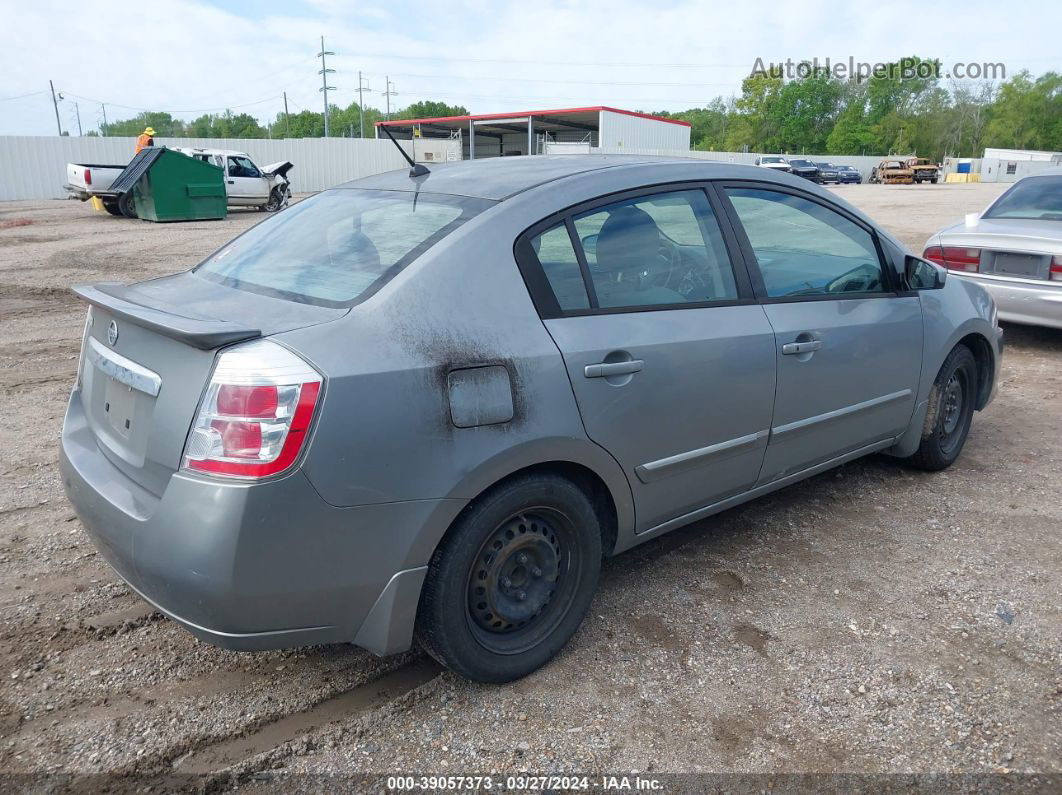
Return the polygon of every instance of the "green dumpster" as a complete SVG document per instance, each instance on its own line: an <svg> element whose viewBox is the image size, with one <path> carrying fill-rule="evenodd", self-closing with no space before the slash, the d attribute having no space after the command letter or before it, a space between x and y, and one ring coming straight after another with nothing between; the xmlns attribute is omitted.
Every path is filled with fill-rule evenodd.
<svg viewBox="0 0 1062 795"><path fill-rule="evenodd" d="M142 219L160 222L191 220L224 219L227 213L227 200L223 168L165 148L155 150L142 174L132 187L137 217Z"/></svg>

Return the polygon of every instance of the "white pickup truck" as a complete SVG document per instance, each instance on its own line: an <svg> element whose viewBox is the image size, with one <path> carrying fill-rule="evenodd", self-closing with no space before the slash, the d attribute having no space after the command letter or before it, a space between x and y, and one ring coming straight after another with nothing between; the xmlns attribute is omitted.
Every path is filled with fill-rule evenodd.
<svg viewBox="0 0 1062 795"><path fill-rule="evenodd" d="M290 161L282 161L259 168L246 153L230 150L181 147L171 147L175 151L214 164L224 169L228 206L253 206L263 211L274 212L287 206L291 196L290 185L286 175L293 165ZM107 165L68 163L66 190L79 200L86 201L95 196L101 199L106 210L112 214L136 217L132 202L110 190L111 184L127 166L121 165Z"/></svg>

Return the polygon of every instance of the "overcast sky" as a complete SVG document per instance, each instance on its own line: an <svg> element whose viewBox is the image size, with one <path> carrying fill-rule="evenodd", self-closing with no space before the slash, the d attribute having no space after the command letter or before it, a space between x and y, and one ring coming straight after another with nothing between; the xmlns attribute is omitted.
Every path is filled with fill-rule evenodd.
<svg viewBox="0 0 1062 795"><path fill-rule="evenodd" d="M768 63L816 57L876 62L913 54L954 62L1003 62L1009 75L1026 68L1035 74L1061 69L1062 2L810 2L706 2L702 0L589 0L585 2L476 0L440 0L412 3L327 0L216 0L168 0L135 4L94 0L0 0L5 40L0 52L0 134L55 135L56 125L48 88L49 77L65 97L59 108L62 127L77 135L74 101L78 102L83 130L99 127L103 101L110 121L135 115L140 109L167 110L186 120L204 112L245 111L267 121L283 110L282 91L288 91L290 110L320 110L319 36L337 55L329 60L332 103L345 106L355 99L359 68L372 89L365 104L384 107L385 74L394 82L393 107L428 98L466 106L475 113L605 104L632 109L677 111L736 93L758 57Z"/></svg>

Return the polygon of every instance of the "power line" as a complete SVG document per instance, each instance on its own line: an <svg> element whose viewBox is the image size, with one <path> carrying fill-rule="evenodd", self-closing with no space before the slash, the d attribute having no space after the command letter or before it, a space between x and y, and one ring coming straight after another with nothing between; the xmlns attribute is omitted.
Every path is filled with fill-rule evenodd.
<svg viewBox="0 0 1062 795"><path fill-rule="evenodd" d="M318 90L322 92L324 108L324 137L329 137L329 115L328 92L336 87L328 85L328 74L336 71L333 69L328 69L326 65L326 55L335 55L335 52L325 51L324 41L324 37L321 35L321 52L317 54L320 58L322 67L319 73L322 77L322 87Z"/></svg>
<svg viewBox="0 0 1062 795"><path fill-rule="evenodd" d="M10 101L17 100L40 95L46 95L50 92L42 90L14 96L0 98L0 101Z"/></svg>
<svg viewBox="0 0 1062 795"><path fill-rule="evenodd" d="M473 80L536 83L555 83L606 86L665 87L724 86L732 86L734 81L718 83L710 83L698 81L690 82L638 82L616 81L592 81L573 79L567 77L555 79L543 78L522 78L490 76L436 75L405 73L394 73L400 77L446 80L450 81Z"/></svg>

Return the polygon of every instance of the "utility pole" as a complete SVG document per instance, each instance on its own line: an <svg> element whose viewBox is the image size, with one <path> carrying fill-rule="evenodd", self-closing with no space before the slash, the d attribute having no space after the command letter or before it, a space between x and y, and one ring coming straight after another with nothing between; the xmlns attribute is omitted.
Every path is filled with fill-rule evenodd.
<svg viewBox="0 0 1062 795"><path fill-rule="evenodd" d="M57 126L59 135L62 136L62 129L59 116L56 96L54 88L53 81L49 79L49 82Z"/></svg>
<svg viewBox="0 0 1062 795"><path fill-rule="evenodd" d="M319 90L323 93L324 115L324 137L329 137L329 114L328 91L335 90L335 86L328 86L328 74L336 72L334 69L327 69L325 56L335 54L334 52L325 50L324 43L324 37L321 35L321 51L317 56L321 58L322 68L319 72L322 77L322 86Z"/></svg>
<svg viewBox="0 0 1062 795"><path fill-rule="evenodd" d="M79 104L75 101L74 103L77 122L79 133L79 137L83 135L80 119L79 108Z"/></svg>
<svg viewBox="0 0 1062 795"><path fill-rule="evenodd" d="M364 139L364 114L363 91L371 93L371 88L367 85L363 85L363 80L366 84L368 82L362 76L361 70L358 75L359 88L358 86L359 102L359 119L360 137Z"/></svg>
<svg viewBox="0 0 1062 795"><path fill-rule="evenodd" d="M107 134L107 128L108 124L107 120L106 113L105 103L101 103L101 107L103 118L103 128L102 132L105 137Z"/></svg>
<svg viewBox="0 0 1062 795"><path fill-rule="evenodd" d="M386 119L390 122L390 96L397 95L398 92L393 90L393 83L389 80L389 76L385 77L386 89L383 93L386 99Z"/></svg>
<svg viewBox="0 0 1062 795"><path fill-rule="evenodd" d="M285 129L285 137L288 138L290 137L290 125L288 109L288 104L287 100L286 91L284 91L283 94L284 103Z"/></svg>

